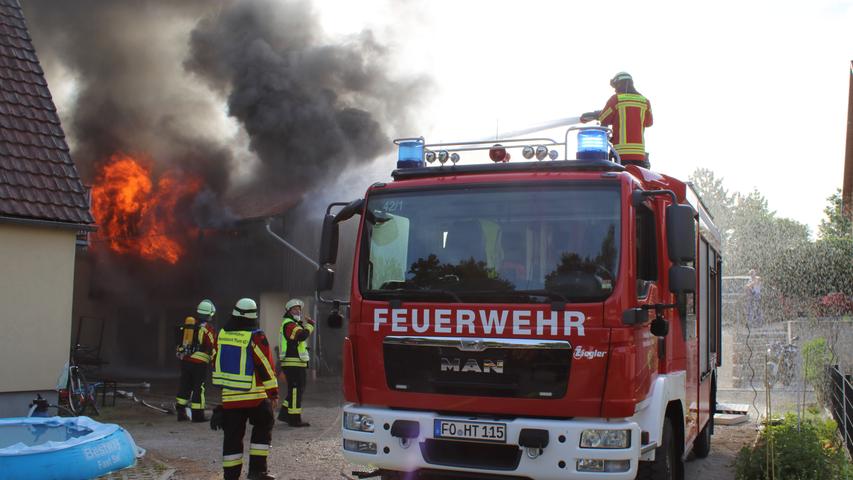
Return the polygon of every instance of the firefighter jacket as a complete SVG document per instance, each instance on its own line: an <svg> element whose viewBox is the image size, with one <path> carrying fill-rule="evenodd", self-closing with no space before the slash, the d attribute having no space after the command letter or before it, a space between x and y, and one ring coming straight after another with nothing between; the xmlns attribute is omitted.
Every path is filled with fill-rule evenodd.
<svg viewBox="0 0 853 480"><path fill-rule="evenodd" d="M210 322L202 322L196 333L197 339L196 338L197 346L193 352L189 355L185 355L182 360L186 362L206 364L210 363L215 343L215 332Z"/></svg>
<svg viewBox="0 0 853 480"><path fill-rule="evenodd" d="M637 93L619 93L612 96L607 102L599 117L601 125L612 126L614 147L622 160L629 160L644 161L646 157L644 141L644 132L645 128L652 126L653 121L650 103L645 97Z"/></svg>
<svg viewBox="0 0 853 480"><path fill-rule="evenodd" d="M222 388L222 406L226 409L255 407L268 398L278 398L278 387L272 357L267 339L262 330L252 328L248 322L232 322L221 329L216 339L213 361L214 368L212 383Z"/></svg>
<svg viewBox="0 0 853 480"><path fill-rule="evenodd" d="M300 367L307 368L310 357L307 340L314 329L314 324L313 320L297 321L287 313L283 318L280 330L281 344L281 350L279 356L280 363L282 367Z"/></svg>

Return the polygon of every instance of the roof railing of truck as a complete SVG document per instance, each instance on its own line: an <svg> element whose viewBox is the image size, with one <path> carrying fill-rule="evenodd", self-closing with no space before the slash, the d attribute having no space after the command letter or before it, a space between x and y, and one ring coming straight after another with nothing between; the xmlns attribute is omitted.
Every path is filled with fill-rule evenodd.
<svg viewBox="0 0 853 480"><path fill-rule="evenodd" d="M567 129L562 143L547 137L507 138L496 140L482 140L427 144L422 137L397 139L393 142L398 145L398 156L397 169L391 173L395 180L404 179L479 173L531 171L620 171L624 170L614 147L609 141L610 129L602 126L592 125L588 126L574 126ZM492 163L460 164L464 152L487 151ZM577 152L570 158L568 150L568 137L571 132L577 132ZM525 161L511 162L512 152L518 152ZM559 159L559 149L563 150L563 158ZM437 162L438 166L428 166Z"/></svg>

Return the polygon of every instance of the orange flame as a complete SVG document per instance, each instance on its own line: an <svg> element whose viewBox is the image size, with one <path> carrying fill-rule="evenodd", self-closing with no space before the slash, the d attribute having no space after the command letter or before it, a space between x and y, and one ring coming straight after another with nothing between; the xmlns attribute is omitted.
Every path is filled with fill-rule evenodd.
<svg viewBox="0 0 853 480"><path fill-rule="evenodd" d="M173 171L166 172L157 181L155 186L149 168L140 161L126 154L114 154L102 167L91 190L93 214L99 226L97 237L104 239L113 251L124 254L133 253L150 260L160 259L175 265L186 250L180 240L197 232L197 228L180 224L175 215L179 202L192 198L201 188L203 182L196 178L186 178Z"/></svg>

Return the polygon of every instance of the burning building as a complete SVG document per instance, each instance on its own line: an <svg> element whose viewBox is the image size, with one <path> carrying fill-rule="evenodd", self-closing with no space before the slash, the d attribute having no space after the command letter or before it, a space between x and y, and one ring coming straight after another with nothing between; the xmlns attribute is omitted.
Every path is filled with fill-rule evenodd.
<svg viewBox="0 0 853 480"><path fill-rule="evenodd" d="M79 0L59 3L48 0L29 0L25 5L48 78L65 87L57 101L82 178L91 187L91 208L99 227L79 253L75 277L73 341L100 348L96 355L114 375L176 373L174 354L176 326L203 297L216 302L219 322L224 322L238 297L259 298L263 329L276 332L286 299L291 296L313 298L314 268L300 256L283 248L269 231L283 236L313 257L327 190L344 171L363 168L389 151L391 135L405 131L427 81L420 77L396 78L388 73L389 51L369 31L342 39L324 35L310 2L258 0L211 2L200 0L113 1ZM336 184L335 194L356 196L342 192L347 186Z"/></svg>

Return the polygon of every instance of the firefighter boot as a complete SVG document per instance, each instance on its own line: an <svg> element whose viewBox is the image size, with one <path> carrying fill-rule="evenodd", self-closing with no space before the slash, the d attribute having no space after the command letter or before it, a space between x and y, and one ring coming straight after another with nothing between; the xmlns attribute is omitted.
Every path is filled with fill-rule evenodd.
<svg viewBox="0 0 853 480"><path fill-rule="evenodd" d="M181 422L184 421L188 421L191 419L190 418L187 414L186 410L186 406L184 405L175 404L175 408L177 413L177 421Z"/></svg>
<svg viewBox="0 0 853 480"><path fill-rule="evenodd" d="M203 409L193 409L192 412L192 416L191 418L192 422L197 423L207 422L208 420L205 416L205 410Z"/></svg>
<svg viewBox="0 0 853 480"><path fill-rule="evenodd" d="M301 414L288 414L286 421L289 426L294 427L309 427L311 423L305 422L301 419Z"/></svg>
<svg viewBox="0 0 853 480"><path fill-rule="evenodd" d="M288 415L284 406L282 406L279 411L277 418L278 421L287 422L289 422Z"/></svg>
<svg viewBox="0 0 853 480"><path fill-rule="evenodd" d="M247 480L275 480L276 476L272 475L265 471L261 472L249 472L247 476Z"/></svg>

